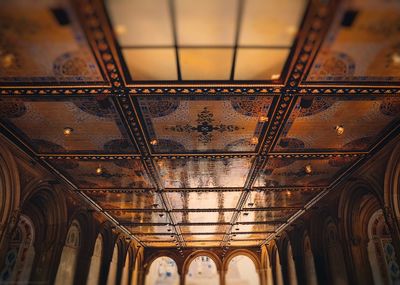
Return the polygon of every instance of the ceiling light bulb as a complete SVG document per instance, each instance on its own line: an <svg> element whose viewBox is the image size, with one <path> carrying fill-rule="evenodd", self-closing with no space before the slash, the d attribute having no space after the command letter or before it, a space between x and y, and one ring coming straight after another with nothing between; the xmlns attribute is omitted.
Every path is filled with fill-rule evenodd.
<svg viewBox="0 0 400 285"><path fill-rule="evenodd" d="M344 132L344 127L341 125L339 125L335 127L336 132L338 136L342 135Z"/></svg>
<svg viewBox="0 0 400 285"><path fill-rule="evenodd" d="M394 64L400 64L400 54L396 52L392 54L392 60Z"/></svg>
<svg viewBox="0 0 400 285"><path fill-rule="evenodd" d="M258 137L255 137L251 138L251 144L256 145L258 144Z"/></svg>
<svg viewBox="0 0 400 285"><path fill-rule="evenodd" d="M260 116L259 118L259 122L268 122L268 117L266 116Z"/></svg>
<svg viewBox="0 0 400 285"><path fill-rule="evenodd" d="M253 202L249 202L248 205L249 207L253 207L254 205L254 203Z"/></svg>
<svg viewBox="0 0 400 285"><path fill-rule="evenodd" d="M275 74L271 75L271 80L276 80L280 78L280 74Z"/></svg>
<svg viewBox="0 0 400 285"><path fill-rule="evenodd" d="M63 130L63 134L66 136L68 136L72 134L73 130L73 129L69 127L65 127Z"/></svg>
<svg viewBox="0 0 400 285"><path fill-rule="evenodd" d="M101 174L103 173L103 170L100 166L96 168L96 174L100 175Z"/></svg>
<svg viewBox="0 0 400 285"><path fill-rule="evenodd" d="M150 142L151 145L157 145L158 143L158 141L156 139L152 139Z"/></svg>
<svg viewBox="0 0 400 285"><path fill-rule="evenodd" d="M311 174L312 172L312 168L311 164L307 164L305 167L305 171L307 174Z"/></svg>
<svg viewBox="0 0 400 285"><path fill-rule="evenodd" d="M9 54L6 54L2 57L1 62L2 60L2 65L4 68L8 68L12 66L14 64L15 60L15 56L13 54L7 53Z"/></svg>

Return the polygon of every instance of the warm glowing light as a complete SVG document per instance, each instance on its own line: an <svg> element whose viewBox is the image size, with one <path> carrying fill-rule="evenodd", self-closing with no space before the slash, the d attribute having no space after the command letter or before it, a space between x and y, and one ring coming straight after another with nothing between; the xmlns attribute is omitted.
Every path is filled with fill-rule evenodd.
<svg viewBox="0 0 400 285"><path fill-rule="evenodd" d="M71 135L73 131L73 129L69 127L65 127L63 130L64 135L67 136Z"/></svg>
<svg viewBox="0 0 400 285"><path fill-rule="evenodd" d="M344 132L344 127L341 125L336 126L335 129L338 136L339 134L339 136L343 134Z"/></svg>
<svg viewBox="0 0 400 285"><path fill-rule="evenodd" d="M268 120L269 120L267 116L260 116L259 118L259 122L268 122Z"/></svg>
<svg viewBox="0 0 400 285"><path fill-rule="evenodd" d="M126 34L127 30L126 26L124 25L115 25L114 29L116 33L116 34L121 35Z"/></svg>
<svg viewBox="0 0 400 285"><path fill-rule="evenodd" d="M400 54L396 52L397 53L393 53L392 56L392 60L394 64L400 64Z"/></svg>
<svg viewBox="0 0 400 285"><path fill-rule="evenodd" d="M15 60L15 56L12 54L8 54L10 53L3 55L1 59L2 65L4 68L8 68L12 66L14 64Z"/></svg>
<svg viewBox="0 0 400 285"><path fill-rule="evenodd" d="M251 144L255 145L258 144L258 137L255 137L251 138Z"/></svg>
<svg viewBox="0 0 400 285"><path fill-rule="evenodd" d="M280 74L272 74L271 76L271 80L278 80L280 78Z"/></svg>
<svg viewBox="0 0 400 285"><path fill-rule="evenodd" d="M100 175L101 174L103 173L103 169L99 166L100 167L96 168L96 174Z"/></svg>
<svg viewBox="0 0 400 285"><path fill-rule="evenodd" d="M158 141L156 139L152 139L150 142L151 145L157 145L158 143Z"/></svg>
<svg viewBox="0 0 400 285"><path fill-rule="evenodd" d="M312 172L312 166L309 164L308 163L305 167L305 171L307 174L311 174Z"/></svg>

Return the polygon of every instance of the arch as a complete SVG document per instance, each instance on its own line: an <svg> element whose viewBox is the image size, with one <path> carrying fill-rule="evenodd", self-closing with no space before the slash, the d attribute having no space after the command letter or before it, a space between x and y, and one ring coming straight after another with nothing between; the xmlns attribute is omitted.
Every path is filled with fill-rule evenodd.
<svg viewBox="0 0 400 285"><path fill-rule="evenodd" d="M316 285L318 284L315 265L314 256L312 251L311 242L309 237L307 233L305 233L304 236L303 242L304 262L304 271L306 283L308 285Z"/></svg>
<svg viewBox="0 0 400 285"><path fill-rule="evenodd" d="M55 280L55 284L61 284L65 285L74 284L74 280L77 263L77 259L79 254L79 250L81 246L81 228L77 220L73 220L67 234L61 256Z"/></svg>
<svg viewBox="0 0 400 285"><path fill-rule="evenodd" d="M117 241L114 246L112 257L109 265L109 269L107 279L107 285L112 285L116 284L117 280L118 265L119 253L119 244Z"/></svg>
<svg viewBox="0 0 400 285"><path fill-rule="evenodd" d="M260 270L257 266L253 259L247 254L236 254L230 259L228 264L227 262L227 267L225 279L225 284L230 285L237 285L241 284L246 285L244 284L251 285L259 285L261 282L260 274Z"/></svg>
<svg viewBox="0 0 400 285"><path fill-rule="evenodd" d="M183 264L182 271L182 276L185 276L188 272L189 266L192 261L197 257L202 256L206 256L212 259L214 262L217 268L217 272L221 272L222 267L222 263L218 256L213 252L205 250L198 250L196 251L191 253L185 260Z"/></svg>
<svg viewBox="0 0 400 285"><path fill-rule="evenodd" d="M253 252L249 250L245 249L236 249L229 253L223 263L223 269L225 272L228 268L229 263L234 256L242 255L246 256L252 260L256 268L256 270L260 270L261 268L261 263L259 257Z"/></svg>
<svg viewBox="0 0 400 285"><path fill-rule="evenodd" d="M289 240L288 241L286 245L286 249L287 267L287 274L288 280L290 285L297 285L298 283L296 273L296 268L293 255L292 247Z"/></svg>
<svg viewBox="0 0 400 285"><path fill-rule="evenodd" d="M328 268L327 272L330 276L330 279L333 285L338 285L349 284L346 270L345 266L345 262L343 254L343 250L339 240L339 236L337 228L335 223L329 218L326 222L323 233L323 238L325 246L325 252Z"/></svg>
<svg viewBox="0 0 400 285"><path fill-rule="evenodd" d="M131 258L131 254L129 250L127 250L126 253L123 269L122 270L121 285L128 285L129 283L129 272L131 265L130 267Z"/></svg>
<svg viewBox="0 0 400 285"><path fill-rule="evenodd" d="M382 209L379 209L371 216L368 225L368 235L369 239L368 248L368 252L369 260L373 276L374 284L400 284L400 272L394 248L392 244L391 234L388 226L385 220Z"/></svg>
<svg viewBox="0 0 400 285"><path fill-rule="evenodd" d="M17 225L18 215L18 211L20 199L20 181L18 168L13 156L9 150L1 142L0 147L0 249L3 248L3 243L6 231L12 231L12 228ZM12 217L14 212L14 219Z"/></svg>
<svg viewBox="0 0 400 285"><path fill-rule="evenodd" d="M88 273L87 282L85 282L89 285L94 284L98 284L99 282L100 276L100 272L103 254L103 238L101 234L102 233L99 233L96 239L94 248L90 263L89 271Z"/></svg>
<svg viewBox="0 0 400 285"><path fill-rule="evenodd" d="M172 258L166 256L162 256L153 260L150 265L148 272L145 277L145 285L178 285L180 279L178 271L178 267L176 263Z"/></svg>
<svg viewBox="0 0 400 285"><path fill-rule="evenodd" d="M132 275L131 281L131 285L137 285L138 283L139 276L139 272L142 267L142 255L139 253L137 253L134 265L134 269Z"/></svg>
<svg viewBox="0 0 400 285"><path fill-rule="evenodd" d="M35 252L33 246L35 238L34 233L34 227L32 221L28 217L21 215L16 229L14 232L9 244L5 257L5 263L1 272L0 273L0 283L19 284L28 284L31 270L32 268Z"/></svg>
<svg viewBox="0 0 400 285"><path fill-rule="evenodd" d="M273 248L274 262L274 275L275 285L284 285L282 268L280 258L279 251L276 245L275 244Z"/></svg>
<svg viewBox="0 0 400 285"><path fill-rule="evenodd" d="M170 250L165 250L161 249L159 250L147 257L146 255L146 258L144 266L144 275L148 274L149 268L154 260L155 260L160 257L168 257L175 261L175 262L178 266L178 272L181 276L182 268L179 268L180 262L178 255L174 252Z"/></svg>
<svg viewBox="0 0 400 285"><path fill-rule="evenodd" d="M384 182L384 197L385 205L390 208L393 212L397 222L397 227L399 227L398 221L400 220L400 160L400 144L398 144L393 150L388 161L385 173Z"/></svg>
<svg viewBox="0 0 400 285"><path fill-rule="evenodd" d="M261 266L262 270L261 270L264 274L264 278L265 282L267 285L274 284L272 269L271 257L267 246L265 244L263 247L262 245Z"/></svg>
<svg viewBox="0 0 400 285"><path fill-rule="evenodd" d="M189 285L216 285L220 284L220 273L217 268L215 261L208 256L203 255L199 255L192 260L189 265L187 274L185 276L181 276L184 278L184 284Z"/></svg>

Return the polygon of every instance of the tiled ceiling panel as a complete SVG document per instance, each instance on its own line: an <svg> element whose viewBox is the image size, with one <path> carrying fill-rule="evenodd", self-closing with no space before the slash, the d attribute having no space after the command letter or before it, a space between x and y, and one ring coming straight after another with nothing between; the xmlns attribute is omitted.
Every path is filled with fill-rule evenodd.
<svg viewBox="0 0 400 285"><path fill-rule="evenodd" d="M228 98L223 97L218 100L214 97L172 98L147 97L139 99L138 103L149 140L157 140L152 150L156 153L177 153L235 151L254 152L265 128L273 101L273 96L247 98L235 97Z"/></svg>
<svg viewBox="0 0 400 285"><path fill-rule="evenodd" d="M68 153L124 153L132 154L137 152L126 131L111 99L106 97L100 97L96 98L92 97L82 98L75 97L71 98L62 98L49 100L35 99L30 100L12 99L10 98L0 99L0 119L4 121L8 126L18 129L19 135L38 153L48 154L55 153L59 154ZM65 134L65 130L70 130L70 134Z"/></svg>
<svg viewBox="0 0 400 285"><path fill-rule="evenodd" d="M165 188L196 188L229 187L243 187L252 162L252 158L229 158L223 159L201 158L193 158L167 159L166 158L158 159L156 163Z"/></svg>
<svg viewBox="0 0 400 285"><path fill-rule="evenodd" d="M280 152L305 151L319 151L334 150L339 151L343 150L350 151L366 151L382 137L387 132L389 127L400 121L400 98L393 96L382 97L378 98L374 97L357 96L347 97L342 96L338 97L324 97L300 97L289 118L274 150ZM337 132L337 127L342 127L344 132L341 134Z"/></svg>
<svg viewBox="0 0 400 285"><path fill-rule="evenodd" d="M150 182L142 164L141 161L132 157L124 157L126 158L112 160L98 159L69 159L71 158L53 159L49 160L50 164L67 176L77 187L89 189L108 189L131 188L152 188L151 182ZM97 173L98 169L101 169L101 173Z"/></svg>
<svg viewBox="0 0 400 285"><path fill-rule="evenodd" d="M14 1L2 1L0 11L0 18L2 23L0 27L0 49L2 57L0 72L0 82L5 83L37 83L41 84L50 83L63 83L67 82L80 83L94 82L103 80L99 67L81 28L76 15L71 5L66 1L57 0L51 1L40 0L36 1L12 0Z"/></svg>
<svg viewBox="0 0 400 285"><path fill-rule="evenodd" d="M400 3L397 1L351 0L352 1L343 1L337 12L333 23L318 55L315 60L307 79L309 81L313 81L318 82L322 81L334 83L339 81L346 82L358 81L363 82L377 81L384 82L400 82L400 58L399 47L400 31L397 29L400 17Z"/></svg>

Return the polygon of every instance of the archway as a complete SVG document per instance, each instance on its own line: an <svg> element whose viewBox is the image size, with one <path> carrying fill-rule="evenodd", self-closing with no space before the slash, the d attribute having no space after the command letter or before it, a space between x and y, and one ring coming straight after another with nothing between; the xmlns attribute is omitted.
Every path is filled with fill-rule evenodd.
<svg viewBox="0 0 400 285"><path fill-rule="evenodd" d="M317 285L318 283L316 274L315 263L313 254L311 246L311 242L309 236L305 235L303 247L304 253L304 264L305 274L306 284L309 285Z"/></svg>
<svg viewBox="0 0 400 285"><path fill-rule="evenodd" d="M287 268L288 280L290 285L298 285L296 273L296 269L293 256L292 248L290 242L288 242L287 245L287 257L286 255L287 261Z"/></svg>
<svg viewBox="0 0 400 285"><path fill-rule="evenodd" d="M283 280L283 276L281 264L278 250L279 249L275 248L275 276L274 274L276 285L284 285Z"/></svg>
<svg viewBox="0 0 400 285"><path fill-rule="evenodd" d="M226 285L260 285L260 277L257 271L256 266L251 258L245 255L236 255L229 262L226 274Z"/></svg>
<svg viewBox="0 0 400 285"><path fill-rule="evenodd" d="M80 226L78 222L74 220L69 228L63 249L59 264L55 281L55 284L72 285L74 282L75 273L76 269L77 259L79 253L80 245L80 239L81 233Z"/></svg>
<svg viewBox="0 0 400 285"><path fill-rule="evenodd" d="M118 265L119 251L118 243L115 243L114 247L113 252L112 258L110 262L108 274L107 279L107 285L112 285L116 284L117 278Z"/></svg>
<svg viewBox="0 0 400 285"><path fill-rule="evenodd" d="M5 263L3 269L0 273L0 283L19 284L28 284L35 253L33 245L35 236L34 235L34 229L32 221L28 217L21 215L16 229L12 237L7 250L5 258Z"/></svg>
<svg viewBox="0 0 400 285"><path fill-rule="evenodd" d="M152 262L145 278L145 285L178 285L179 283L180 277L179 277L177 265L173 259L169 257L163 256L164 257L159 257Z"/></svg>
<svg viewBox="0 0 400 285"><path fill-rule="evenodd" d="M123 269L122 270L121 285L128 285L129 283L129 271L131 266L130 265L131 258L131 254L129 250L128 250L126 254L124 265Z"/></svg>
<svg viewBox="0 0 400 285"><path fill-rule="evenodd" d="M390 232L387 224L384 218L383 211L380 209L375 212L371 217L368 223L368 236L369 240L368 247L368 255L375 285L376 284L400 284L400 270L393 245Z"/></svg>
<svg viewBox="0 0 400 285"><path fill-rule="evenodd" d="M190 262L187 273L185 277L185 285L214 285L214 284L218 285L220 277L218 271L216 264L213 259L206 255L202 255L196 257Z"/></svg>
<svg viewBox="0 0 400 285"><path fill-rule="evenodd" d="M88 285L97 284L99 283L100 273L101 263L102 259L103 239L101 234L98 234L91 259L87 282Z"/></svg>

